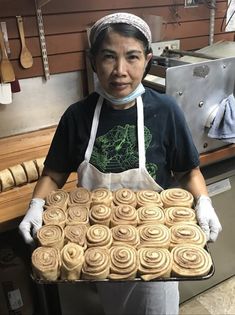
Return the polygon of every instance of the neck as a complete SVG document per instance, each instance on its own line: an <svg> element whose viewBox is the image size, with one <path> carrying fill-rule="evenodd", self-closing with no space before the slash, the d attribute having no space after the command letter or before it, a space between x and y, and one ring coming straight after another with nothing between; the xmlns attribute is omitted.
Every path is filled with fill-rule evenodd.
<svg viewBox="0 0 235 315"><path fill-rule="evenodd" d="M136 100L133 100L133 101L126 104L121 105L117 105L110 103L112 102L108 102L106 103L114 109L117 110L123 110L128 109L132 107L136 104Z"/></svg>

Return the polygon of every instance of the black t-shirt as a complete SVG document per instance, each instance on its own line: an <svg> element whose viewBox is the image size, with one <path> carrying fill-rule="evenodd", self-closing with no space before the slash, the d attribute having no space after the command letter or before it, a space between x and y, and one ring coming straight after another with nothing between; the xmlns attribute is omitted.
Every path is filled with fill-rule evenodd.
<svg viewBox="0 0 235 315"><path fill-rule="evenodd" d="M199 165L199 156L194 144L192 138L181 109L171 97L164 94L160 94L152 89L146 88L146 92L142 95L144 107L144 126L146 158L146 167L148 171L158 184L165 188L169 187L171 183L171 171L183 172L187 171ZM115 173L138 167L139 163L138 152L137 129L137 106L122 110L113 109L104 102L101 110L98 128L95 142L90 162L100 170L105 173L111 172ZM71 105L65 112L62 117L58 126L45 162L46 167L58 172L71 172L76 171L78 167L83 160L90 136L91 127L94 111L98 98L98 94L93 93L83 100Z"/></svg>

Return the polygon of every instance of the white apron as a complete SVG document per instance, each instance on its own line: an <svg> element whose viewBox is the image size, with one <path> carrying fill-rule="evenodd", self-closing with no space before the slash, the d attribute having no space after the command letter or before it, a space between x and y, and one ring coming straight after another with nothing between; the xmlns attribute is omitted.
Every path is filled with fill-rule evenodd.
<svg viewBox="0 0 235 315"><path fill-rule="evenodd" d="M179 303L178 282L118 282L114 283L108 282L103 283L101 282L97 284L98 292L106 315L139 315L157 315L159 314L166 315L170 314L177 315ZM145 189L149 189L157 191L161 191L162 187L157 184L147 171L145 164L146 162L144 136L144 125L143 104L141 95L137 99L137 123L138 139L139 161L139 168L127 170L120 173L102 173L95 167L89 163L95 140L98 127L100 113L104 98L100 96L95 109L89 142L85 154L85 159L80 165L78 169L78 185L86 188L90 190L100 187L104 187L113 190L124 187L136 190Z"/></svg>

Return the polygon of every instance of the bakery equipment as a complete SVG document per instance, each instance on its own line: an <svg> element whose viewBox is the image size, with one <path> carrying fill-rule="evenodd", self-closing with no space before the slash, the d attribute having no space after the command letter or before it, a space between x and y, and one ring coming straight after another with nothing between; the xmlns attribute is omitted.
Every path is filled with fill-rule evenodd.
<svg viewBox="0 0 235 315"><path fill-rule="evenodd" d="M214 49L203 49L194 53L176 50L165 49L161 56L154 56L153 63L150 72L144 80L144 84L169 95L173 96L183 111L192 134L194 141L199 153L203 153L218 149L228 144L219 140L209 138L207 135L209 128L216 114L220 102L234 92L235 80L235 55L229 54L230 50L226 48L234 49L235 45L230 45L224 44L227 53L228 57L221 57L221 45L214 45Z"/></svg>

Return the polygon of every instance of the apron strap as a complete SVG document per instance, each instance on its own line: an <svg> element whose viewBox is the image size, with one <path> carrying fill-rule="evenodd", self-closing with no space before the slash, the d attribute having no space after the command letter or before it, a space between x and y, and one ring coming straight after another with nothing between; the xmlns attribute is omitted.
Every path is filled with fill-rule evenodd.
<svg viewBox="0 0 235 315"><path fill-rule="evenodd" d="M141 169L145 169L146 160L145 151L145 146L144 127L144 117L143 104L142 97L140 96L138 97L137 98L137 121L138 139L138 144L139 162L139 168Z"/></svg>
<svg viewBox="0 0 235 315"><path fill-rule="evenodd" d="M90 161L90 158L92 153L95 140L98 126L100 113L103 102L103 98L104 97L100 96L97 103L94 113L92 124L92 125L89 142L85 153L85 160Z"/></svg>

